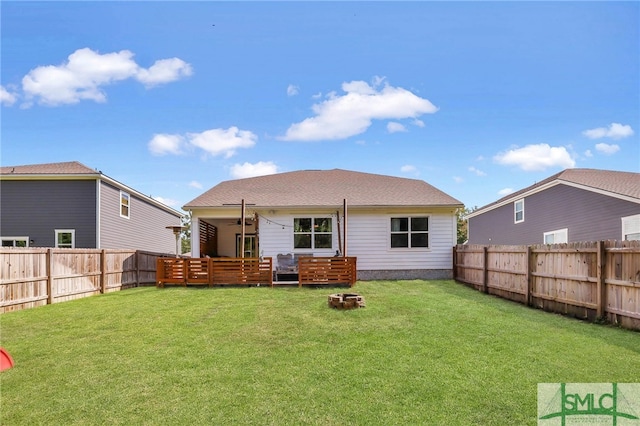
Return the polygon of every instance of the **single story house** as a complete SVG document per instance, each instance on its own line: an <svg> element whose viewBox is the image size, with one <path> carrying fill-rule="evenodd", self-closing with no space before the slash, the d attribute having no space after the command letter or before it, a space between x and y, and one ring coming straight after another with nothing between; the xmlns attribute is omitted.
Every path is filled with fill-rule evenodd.
<svg viewBox="0 0 640 426"><path fill-rule="evenodd" d="M452 248L456 242L456 210L464 206L461 202L421 180L395 177L337 169L296 171L222 182L188 203L182 208L191 213L191 244L193 257L244 257L263 257L271 257L276 265L278 255L347 256L357 257L358 279L423 279L450 278L452 274ZM240 243L244 234L244 244Z"/></svg>
<svg viewBox="0 0 640 426"><path fill-rule="evenodd" d="M488 245L524 245L606 240L640 240L640 173L579 168L565 170L526 188L511 194L474 211L466 216L468 223L468 243Z"/></svg>
<svg viewBox="0 0 640 426"><path fill-rule="evenodd" d="M176 237L166 226L180 226L183 213L170 207L78 162L67 162L14 166L4 166L0 168L0 200L2 211L0 217L0 236L3 247L44 247L118 249L132 249L171 254L176 252Z"/></svg>

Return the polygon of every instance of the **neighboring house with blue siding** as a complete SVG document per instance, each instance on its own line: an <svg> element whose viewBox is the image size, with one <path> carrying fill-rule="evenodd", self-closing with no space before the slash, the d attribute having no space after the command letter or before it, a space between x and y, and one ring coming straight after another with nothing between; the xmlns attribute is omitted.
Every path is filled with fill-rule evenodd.
<svg viewBox="0 0 640 426"><path fill-rule="evenodd" d="M533 185L504 197L495 202L478 209L468 215L468 244L519 245L544 244L606 240L640 240L640 173L590 169L567 169Z"/></svg>
<svg viewBox="0 0 640 426"><path fill-rule="evenodd" d="M176 240L174 234L165 227L180 225L183 214L109 177L78 162L56 163L15 166L4 166L0 168L0 236L3 246L118 249L132 249L163 253L176 253Z"/></svg>
<svg viewBox="0 0 640 426"><path fill-rule="evenodd" d="M246 257L272 257L275 265L279 255L310 255L324 257L344 254L357 257L358 279L448 278L452 277L452 247L456 244L457 232L456 210L464 206L461 202L421 180L334 169L330 170L303 170L222 182L185 205L183 209L191 213L191 245L193 256L220 256L239 257L243 249ZM243 199L245 221L241 220ZM244 245L240 243L244 229Z"/></svg>

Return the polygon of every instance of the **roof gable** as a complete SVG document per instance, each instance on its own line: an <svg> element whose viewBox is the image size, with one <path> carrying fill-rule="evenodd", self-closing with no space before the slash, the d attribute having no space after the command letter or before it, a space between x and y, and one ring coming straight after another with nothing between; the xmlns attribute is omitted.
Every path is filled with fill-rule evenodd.
<svg viewBox="0 0 640 426"><path fill-rule="evenodd" d="M222 182L188 203L182 208L187 209L193 208L220 207L239 204L242 199L255 206L272 207L326 206L341 205L344 199L348 200L350 206L438 206L461 207L461 202L421 180L395 177L336 169L331 170L304 170Z"/></svg>
<svg viewBox="0 0 640 426"><path fill-rule="evenodd" d="M625 199L640 203L640 173L592 169L582 169L567 169L530 186L501 198L494 202L484 206L467 215L468 218L472 217L537 192L541 192L547 188L559 184L568 185L618 198Z"/></svg>

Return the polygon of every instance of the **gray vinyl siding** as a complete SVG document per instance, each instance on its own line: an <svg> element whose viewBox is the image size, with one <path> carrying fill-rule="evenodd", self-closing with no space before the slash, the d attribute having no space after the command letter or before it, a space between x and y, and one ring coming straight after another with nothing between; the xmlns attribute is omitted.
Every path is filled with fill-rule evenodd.
<svg viewBox="0 0 640 426"><path fill-rule="evenodd" d="M120 189L101 181L100 192L100 248L111 249L135 249L163 253L175 253L176 245L174 234L165 227L180 225L180 218L135 196L133 193L129 192L130 198L130 218L124 218L120 216Z"/></svg>
<svg viewBox="0 0 640 426"><path fill-rule="evenodd" d="M621 217L640 214L640 204L566 185L557 185L546 190L524 198L524 222L514 224L514 207L513 202L469 219L469 244L504 244L509 245L532 244L543 244L543 233L568 228L568 242L605 240L612 239L621 240Z"/></svg>
<svg viewBox="0 0 640 426"><path fill-rule="evenodd" d="M96 180L23 181L11 180L2 180L0 184L0 205L2 210L0 217L0 233L3 237L10 236L25 236L35 241L31 246L40 247L55 247L55 229L75 229L75 248L96 248Z"/></svg>

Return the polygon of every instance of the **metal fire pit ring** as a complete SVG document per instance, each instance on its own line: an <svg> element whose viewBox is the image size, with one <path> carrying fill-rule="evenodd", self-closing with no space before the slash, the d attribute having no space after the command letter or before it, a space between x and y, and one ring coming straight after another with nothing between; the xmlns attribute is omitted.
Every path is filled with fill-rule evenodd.
<svg viewBox="0 0 640 426"><path fill-rule="evenodd" d="M357 294L353 293L341 293L339 294L333 294L328 296L328 306L332 308L339 309L352 309L356 308L365 307L365 302L363 297Z"/></svg>

